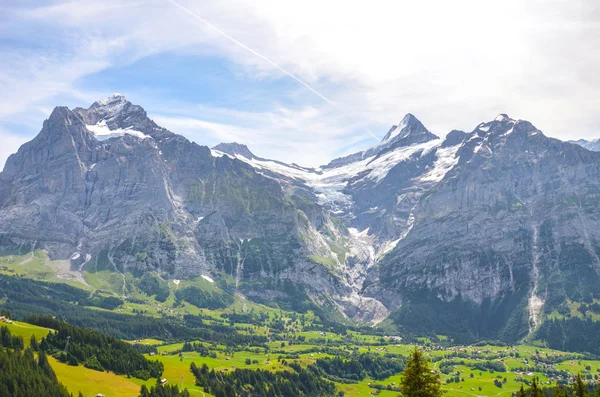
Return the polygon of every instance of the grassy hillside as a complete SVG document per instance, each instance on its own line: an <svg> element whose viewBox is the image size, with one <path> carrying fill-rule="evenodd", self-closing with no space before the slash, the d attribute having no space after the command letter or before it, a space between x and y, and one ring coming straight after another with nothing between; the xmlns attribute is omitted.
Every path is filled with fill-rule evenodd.
<svg viewBox="0 0 600 397"><path fill-rule="evenodd" d="M38 341L42 338L48 335L52 330L34 325L22 322L17 321L13 321L12 324L4 323L0 323L0 326L7 326L12 335L23 337L26 348L30 343L31 336L34 335Z"/></svg>
<svg viewBox="0 0 600 397"><path fill-rule="evenodd" d="M75 395L80 391L87 397L92 397L100 393L104 394L107 397L135 397L139 395L140 385L129 379L123 376L118 376L112 373L97 371L85 368L82 365L75 367L59 362L52 357L48 357L51 365L57 376L59 381L65 385L69 391Z"/></svg>
<svg viewBox="0 0 600 397"><path fill-rule="evenodd" d="M345 336L329 332L301 331L296 334L287 332L283 341L271 341L265 348L259 349L250 347L233 350L221 345L202 343L213 356L203 355L197 352L181 351L185 344L179 343L158 345L155 354L147 354L147 357L161 361L165 367L163 375L169 382L188 389L193 397L203 395L190 371L191 362L197 365L207 364L210 368L224 373L240 368L275 371L288 370L283 360L296 362L304 366L315 364L318 359L339 355L347 357L353 353L407 354L413 346L400 343L390 338L352 332ZM540 362L553 361L551 368L558 373L562 371L593 376L600 373L600 361L587 359L582 355L555 351L550 349L524 345L510 347L489 345L481 346L443 346L424 339L422 347L431 361L431 369L440 372L444 388L452 396L508 396L519 388L523 381L536 376L544 386L555 385L554 376L548 376L547 369L541 370ZM73 368L50 357L50 362L60 381L73 393L80 391L87 397L101 392L107 396L123 397L136 396L142 383L151 386L156 380L144 381L85 368L81 365ZM361 381L349 383L336 382L337 387L348 396L363 396L380 389L379 396L397 396L399 392L392 390L399 384L400 378L399 374L377 381L367 378ZM24 337L26 342L34 333L39 339L48 333L48 329L17 322L8 326L13 332ZM475 367L491 363L501 363L502 370L495 371ZM162 342L155 340L135 341L154 346ZM519 367L526 367L527 374L521 374ZM450 379L454 380L458 374L459 381L447 383ZM501 382L502 388L494 384L494 380Z"/></svg>
<svg viewBox="0 0 600 397"><path fill-rule="evenodd" d="M163 376L168 382L189 390L192 396L208 396L196 383L189 366L204 364L218 372L231 373L237 369L290 371L289 363L296 363L304 367L317 364L319 359L338 356L345 360L360 354L375 353L383 356L390 355L406 356L414 344L419 345L431 361L431 368L439 373L449 396L508 396L535 376L546 388L555 385L557 381L570 382L573 374L580 373L588 382L595 382L600 375L600 363L593 356L547 349L537 340L535 345L500 346L494 345L470 346L457 345L444 335L431 335L421 338L403 335L403 340L386 336L382 328L370 329L330 323L323 313L296 313L249 301L230 288L232 280L221 274L216 280L200 276L182 280L164 279L155 273L143 283L129 274L124 277L106 271L92 272L67 269L66 263L51 261L41 250L30 254L0 258L0 275L25 276L33 279L24 284L27 295L19 302L20 294L7 290L0 302L0 307L15 308L19 314L43 306L46 315L60 309L59 318L66 318L70 311L77 312L82 325L98 326L105 334L115 330L127 335L130 343L145 346L146 357L158 360L164 364ZM137 396L141 385L153 386L157 379L146 381L88 369L82 366L72 367L51 358L51 363L59 379L74 395L80 391L87 397L102 393L107 396L124 397ZM385 397L398 396L399 373L384 379L376 380L369 378L343 382L331 376L338 389L348 397L363 396L374 393ZM27 345L32 334L39 340L51 330L22 322L7 325L13 334L23 337ZM591 316L592 304L584 311L581 303L572 303L558 318ZM162 324L173 324L173 328L166 328L161 336L140 335L140 329L129 327L141 323L150 329ZM199 307L195 304L215 305L225 304L224 308ZM203 298L198 301L190 291L200 291ZM231 335L245 335L248 339L234 339ZM64 284L77 288L52 288ZM190 350L186 342L194 342L194 348Z"/></svg>

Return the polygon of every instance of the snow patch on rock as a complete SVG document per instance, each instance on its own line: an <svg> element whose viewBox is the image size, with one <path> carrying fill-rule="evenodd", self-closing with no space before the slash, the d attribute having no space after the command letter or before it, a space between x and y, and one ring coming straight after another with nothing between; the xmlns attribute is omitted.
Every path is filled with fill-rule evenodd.
<svg viewBox="0 0 600 397"><path fill-rule="evenodd" d="M140 131L135 130L131 127L124 128L119 128L111 130L104 119L93 125L86 125L86 128L94 135L97 140L102 141L121 136L128 135L134 136L141 139L149 138L151 137Z"/></svg>

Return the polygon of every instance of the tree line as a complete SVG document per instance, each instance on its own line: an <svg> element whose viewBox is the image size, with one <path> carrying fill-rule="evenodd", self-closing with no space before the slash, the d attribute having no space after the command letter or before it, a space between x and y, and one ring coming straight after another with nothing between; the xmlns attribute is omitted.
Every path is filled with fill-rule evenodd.
<svg viewBox="0 0 600 397"><path fill-rule="evenodd" d="M600 397L600 387L595 387L594 385L585 383L579 373L572 385L566 386L558 384L553 388L542 388L538 383L536 378L533 378L529 386L526 390L522 384L518 393L513 393L513 396L520 397Z"/></svg>
<svg viewBox="0 0 600 397"><path fill-rule="evenodd" d="M57 378L48 361L46 354L43 352L38 353L38 359L35 358L33 349L29 348L22 350L24 345L22 337L12 335L7 327L2 327L2 347L0 347L0 397L28 397L35 396L58 397L68 397L70 396L65 387L58 382Z"/></svg>
<svg viewBox="0 0 600 397"><path fill-rule="evenodd" d="M596 355L600 355L600 322L593 321L591 318L581 319L576 317L567 319L548 319L543 323L538 332L538 336L547 343L550 348L559 350L591 353Z"/></svg>
<svg viewBox="0 0 600 397"><path fill-rule="evenodd" d="M322 358L317 359L314 365L334 380L338 380L361 381L368 376L372 379L377 380L382 380L399 373L404 369L405 363L404 357L395 355L381 355L373 353L364 353L360 354L353 354L349 358L345 359L339 356Z"/></svg>
<svg viewBox="0 0 600 397"><path fill-rule="evenodd" d="M200 368L193 362L190 368L196 379L196 384L206 392L218 397L278 397L282 396L331 397L338 395L334 383L324 379L319 375L318 371L314 371L314 367L304 369L298 365L290 366L294 371L284 371L274 372L263 370L237 369L228 373L212 370L204 363Z"/></svg>
<svg viewBox="0 0 600 397"><path fill-rule="evenodd" d="M158 378L163 374L164 366L161 362L148 360L137 348L128 343L106 335L94 330L82 328L65 323L49 317L38 317L33 319L35 324L55 330L49 334L38 343L32 338L32 346L39 346L39 350L55 356L58 360L74 366L82 364L87 368L100 371L111 371L120 375L127 375L146 380L150 378Z"/></svg>

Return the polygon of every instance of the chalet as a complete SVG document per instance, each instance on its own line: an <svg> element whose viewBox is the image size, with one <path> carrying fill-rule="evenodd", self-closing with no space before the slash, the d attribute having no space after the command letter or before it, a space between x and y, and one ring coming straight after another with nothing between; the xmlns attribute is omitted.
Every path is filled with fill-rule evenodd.
<svg viewBox="0 0 600 397"><path fill-rule="evenodd" d="M13 321L8 318L4 316L0 316L0 322L3 322L9 324L13 324Z"/></svg>
<svg viewBox="0 0 600 397"><path fill-rule="evenodd" d="M160 384L163 385L167 383L168 382L167 379L163 378L160 380Z"/></svg>
<svg viewBox="0 0 600 397"><path fill-rule="evenodd" d="M99 393L94 396L96 397L105 397L105 395L100 393Z"/></svg>

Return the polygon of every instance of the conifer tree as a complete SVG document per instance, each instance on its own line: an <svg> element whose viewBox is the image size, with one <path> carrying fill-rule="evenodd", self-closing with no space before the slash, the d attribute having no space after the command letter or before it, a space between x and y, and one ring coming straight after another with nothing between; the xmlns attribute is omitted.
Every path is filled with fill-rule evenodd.
<svg viewBox="0 0 600 397"><path fill-rule="evenodd" d="M587 395L587 387L583 381L580 374L578 374L576 378L575 382L573 385L573 393L575 397L586 397Z"/></svg>
<svg viewBox="0 0 600 397"><path fill-rule="evenodd" d="M415 347L407 363L401 378L401 382L402 396L407 397L440 397L444 392L441 388L441 383L439 375L432 373L428 365L428 361L420 350Z"/></svg>
<svg viewBox="0 0 600 397"><path fill-rule="evenodd" d="M38 351L39 349L39 345L36 338L34 334L32 334L30 340L30 346L33 351Z"/></svg>
<svg viewBox="0 0 600 397"><path fill-rule="evenodd" d="M566 392L563 387L559 384L558 383L554 390L554 397L566 397Z"/></svg>
<svg viewBox="0 0 600 397"><path fill-rule="evenodd" d="M543 397L544 395L540 387L538 386L536 378L534 376L531 386L529 390L530 391L529 396L532 397Z"/></svg>

